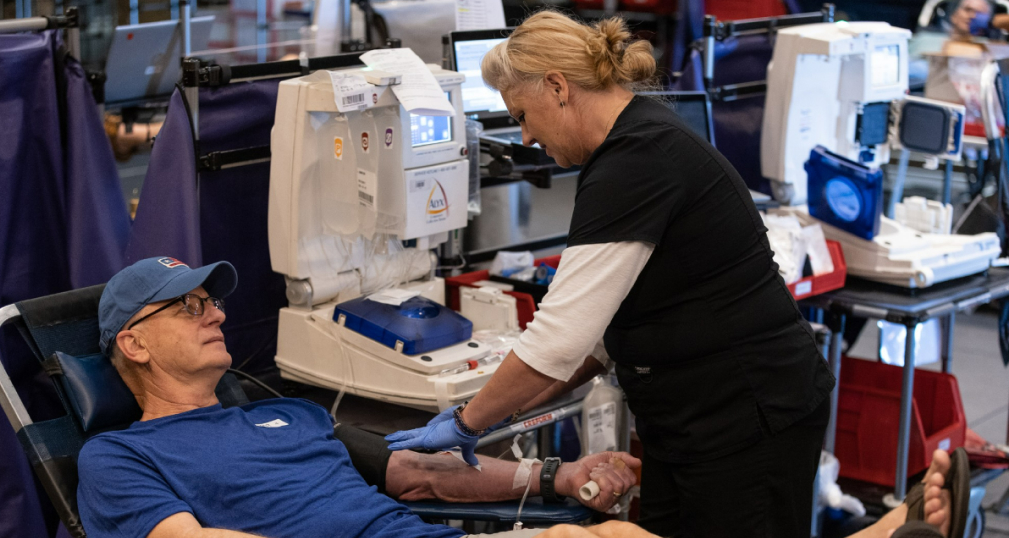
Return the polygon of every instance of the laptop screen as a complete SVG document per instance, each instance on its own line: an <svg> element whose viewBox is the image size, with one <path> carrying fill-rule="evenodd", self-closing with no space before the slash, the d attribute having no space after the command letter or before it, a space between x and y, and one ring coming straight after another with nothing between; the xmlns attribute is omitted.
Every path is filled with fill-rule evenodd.
<svg viewBox="0 0 1009 538"><path fill-rule="evenodd" d="M693 131L714 146L713 127L711 121L711 114L709 101L706 92L689 92L663 91L661 92L641 92L641 95L655 96L661 100Z"/></svg>
<svg viewBox="0 0 1009 538"><path fill-rule="evenodd" d="M499 92L489 87L484 83L481 72L481 62L489 50L505 40L510 29L470 32L452 32L453 69L465 75L466 79L461 88L461 95L464 113L468 115L476 114L481 117L490 116L507 116L507 109Z"/></svg>

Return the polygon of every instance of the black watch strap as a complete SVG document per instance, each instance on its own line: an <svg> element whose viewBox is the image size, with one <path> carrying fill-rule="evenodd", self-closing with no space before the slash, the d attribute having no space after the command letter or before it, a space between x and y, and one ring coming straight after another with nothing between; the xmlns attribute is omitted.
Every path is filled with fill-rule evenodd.
<svg viewBox="0 0 1009 538"><path fill-rule="evenodd" d="M558 469L561 463L561 459L556 457L550 457L545 459L540 472L540 494L544 502L549 503L557 503L564 502L565 497L557 495L555 488L555 480Z"/></svg>

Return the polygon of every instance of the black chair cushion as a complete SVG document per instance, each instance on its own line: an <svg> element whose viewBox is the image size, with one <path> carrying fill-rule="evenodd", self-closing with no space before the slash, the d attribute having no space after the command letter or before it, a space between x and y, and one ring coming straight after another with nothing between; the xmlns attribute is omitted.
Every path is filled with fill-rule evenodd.
<svg viewBox="0 0 1009 538"><path fill-rule="evenodd" d="M62 370L59 380L73 413L86 433L96 433L103 430L125 426L140 419L142 412L137 403L135 398L107 357L99 353L78 357L57 351L55 356Z"/></svg>

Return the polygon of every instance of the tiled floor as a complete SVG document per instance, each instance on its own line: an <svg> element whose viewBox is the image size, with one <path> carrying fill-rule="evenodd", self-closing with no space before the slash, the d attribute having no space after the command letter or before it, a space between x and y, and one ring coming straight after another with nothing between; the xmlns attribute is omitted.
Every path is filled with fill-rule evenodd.
<svg viewBox="0 0 1009 538"><path fill-rule="evenodd" d="M1009 419L1009 371L1002 364L997 335L997 314L989 308L969 315L961 314L956 317L952 370L958 379L968 426L990 442L1006 443L1007 423ZM875 358L879 332L874 323L868 323L849 354L858 357ZM989 509L984 537L1009 537L1009 512L1002 516ZM1009 489L1009 474L1005 474L987 485L987 493L983 506L991 506ZM923 367L938 370L938 363Z"/></svg>

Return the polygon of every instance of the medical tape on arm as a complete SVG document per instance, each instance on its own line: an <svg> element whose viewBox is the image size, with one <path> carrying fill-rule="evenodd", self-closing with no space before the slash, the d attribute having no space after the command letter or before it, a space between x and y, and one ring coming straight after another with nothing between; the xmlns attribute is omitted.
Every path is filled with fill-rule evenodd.
<svg viewBox="0 0 1009 538"><path fill-rule="evenodd" d="M521 437L521 433L514 437L511 447L512 452L519 464L513 478L513 489L518 489L524 487L528 487L531 483L532 468L534 464L541 463L541 460L524 458L523 454L518 442Z"/></svg>

